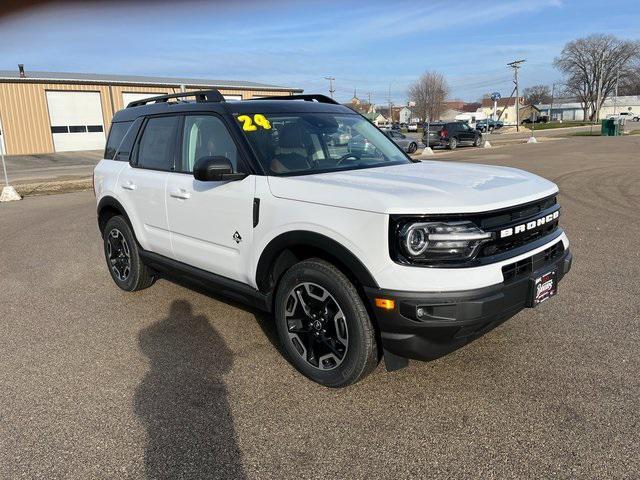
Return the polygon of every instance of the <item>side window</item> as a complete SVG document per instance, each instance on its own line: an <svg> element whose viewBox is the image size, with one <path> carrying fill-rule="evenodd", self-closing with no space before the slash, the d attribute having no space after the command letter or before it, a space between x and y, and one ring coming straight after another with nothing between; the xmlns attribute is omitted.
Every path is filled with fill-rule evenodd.
<svg viewBox="0 0 640 480"><path fill-rule="evenodd" d="M132 124L129 128L123 139L118 147L115 155L114 160L121 161L129 162L130 160L131 153L133 150L134 144L141 126L145 117L138 117Z"/></svg>
<svg viewBox="0 0 640 480"><path fill-rule="evenodd" d="M235 173L238 171L238 155L236 146L224 123L217 116L207 115L186 115L184 121L184 125L182 135L182 143L181 166L178 170L184 173L191 173L196 162L202 158L218 156L225 157L230 160Z"/></svg>
<svg viewBox="0 0 640 480"><path fill-rule="evenodd" d="M178 116L172 116L168 117L153 117L149 119L145 127L140 141L138 147L137 163L139 167L157 170L173 170L174 165L173 156L175 140L175 134L178 122Z"/></svg>
<svg viewBox="0 0 640 480"><path fill-rule="evenodd" d="M119 122L117 123L113 123L111 126L106 146L104 155L104 159L114 159L117 150L125 135L132 123L133 122Z"/></svg>

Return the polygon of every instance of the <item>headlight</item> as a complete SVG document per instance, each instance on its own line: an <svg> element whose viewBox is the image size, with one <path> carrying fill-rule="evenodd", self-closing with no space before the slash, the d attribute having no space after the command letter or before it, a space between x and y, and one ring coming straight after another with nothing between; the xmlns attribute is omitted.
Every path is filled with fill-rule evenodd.
<svg viewBox="0 0 640 480"><path fill-rule="evenodd" d="M461 221L459 222L439 222L409 223L402 228L399 233L399 243L404 254L411 260L421 260L431 262L469 259L473 256L479 245L492 238L492 233L483 231L471 222Z"/></svg>

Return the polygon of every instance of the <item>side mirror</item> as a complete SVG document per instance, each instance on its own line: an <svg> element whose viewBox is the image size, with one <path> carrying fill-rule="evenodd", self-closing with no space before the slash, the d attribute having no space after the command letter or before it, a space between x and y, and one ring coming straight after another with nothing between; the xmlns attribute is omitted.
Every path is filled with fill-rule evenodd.
<svg viewBox="0 0 640 480"><path fill-rule="evenodd" d="M244 173L233 173L233 167L230 160L223 156L207 156L199 159L194 166L193 173L195 179L201 181L234 181L244 179L247 175Z"/></svg>

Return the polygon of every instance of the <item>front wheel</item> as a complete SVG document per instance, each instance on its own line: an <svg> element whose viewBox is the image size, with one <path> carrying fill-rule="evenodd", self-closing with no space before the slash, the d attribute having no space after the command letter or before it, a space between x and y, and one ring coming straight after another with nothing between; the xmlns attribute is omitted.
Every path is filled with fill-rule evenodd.
<svg viewBox="0 0 640 480"><path fill-rule="evenodd" d="M330 387L345 387L362 379L376 367L378 360L375 332L366 308L355 287L341 271L328 262L318 259L310 259L296 264L284 274L278 287L275 303L275 321L281 344L285 352L296 369L315 382Z"/></svg>
<svg viewBox="0 0 640 480"><path fill-rule="evenodd" d="M409 154L412 154L416 152L417 148L418 148L416 143L414 142L412 142L409 146L407 151L408 151Z"/></svg>
<svg viewBox="0 0 640 480"><path fill-rule="evenodd" d="M478 136L474 141L474 146L477 147L482 147L484 144L484 139L482 136Z"/></svg>
<svg viewBox="0 0 640 480"><path fill-rule="evenodd" d="M448 147L451 150L455 150L457 146L457 139L455 138L451 138L449 142Z"/></svg>

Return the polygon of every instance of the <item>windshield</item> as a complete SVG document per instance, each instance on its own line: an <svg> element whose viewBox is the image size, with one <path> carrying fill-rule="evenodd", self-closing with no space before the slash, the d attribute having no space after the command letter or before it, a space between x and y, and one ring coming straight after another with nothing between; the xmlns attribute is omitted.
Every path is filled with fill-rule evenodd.
<svg viewBox="0 0 640 480"><path fill-rule="evenodd" d="M397 146L365 119L358 115L322 113L299 113L279 114L248 114L236 116L242 130L266 171L273 175L299 175L412 163Z"/></svg>

